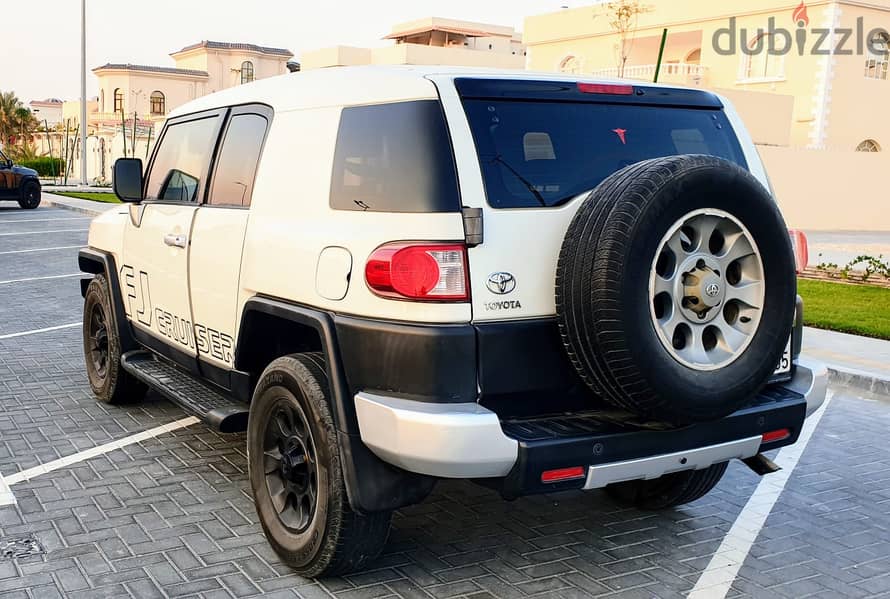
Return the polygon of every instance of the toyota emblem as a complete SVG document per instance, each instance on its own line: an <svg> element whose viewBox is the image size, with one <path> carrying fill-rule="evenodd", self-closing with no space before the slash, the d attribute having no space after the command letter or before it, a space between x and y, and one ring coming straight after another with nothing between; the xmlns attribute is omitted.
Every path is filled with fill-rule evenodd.
<svg viewBox="0 0 890 599"><path fill-rule="evenodd" d="M515 278L512 274L504 272L497 272L492 274L488 277L487 286L492 293L499 295L505 295L510 293L516 288L516 282Z"/></svg>

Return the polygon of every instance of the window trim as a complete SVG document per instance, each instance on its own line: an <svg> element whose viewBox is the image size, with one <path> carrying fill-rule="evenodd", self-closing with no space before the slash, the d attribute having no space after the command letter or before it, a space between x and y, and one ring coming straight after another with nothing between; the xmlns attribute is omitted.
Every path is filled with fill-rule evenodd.
<svg viewBox="0 0 890 599"><path fill-rule="evenodd" d="M113 113L124 112L124 96L123 92L121 88L115 88L113 92Z"/></svg>
<svg viewBox="0 0 890 599"><path fill-rule="evenodd" d="M274 111L271 106L257 103L237 105L229 106L225 122L219 134L210 169L210 175L207 180L208 184L207 193L199 204L199 208L249 210L252 204L252 195L256 179L262 159L274 116ZM217 173L219 156L221 151L233 117L246 114L251 114L260 116L266 119L267 123L257 160L257 168L254 173L254 178L250 186L248 199L250 200L249 205L215 204L210 203L212 193Z"/></svg>
<svg viewBox="0 0 890 599"><path fill-rule="evenodd" d="M165 140L167 133L171 127L176 125L207 118L218 117L217 125L210 158L204 170L200 175L200 179L195 201L185 201L154 199L143 199L142 204L147 204L187 206L193 206L200 207L205 201L210 174L215 166L216 155L219 149L221 131L225 122L229 108L224 107L180 116L167 121L154 147L143 178L142 197L146 196L148 183L155 165L157 155Z"/></svg>
<svg viewBox="0 0 890 599"><path fill-rule="evenodd" d="M149 96L149 111L151 116L162 116L166 114L166 96L161 90L153 90ZM155 102L159 103L161 110L159 111L155 111Z"/></svg>
<svg viewBox="0 0 890 599"><path fill-rule="evenodd" d="M256 80L255 77L255 67L252 61L248 60L244 60L241 64L240 74L241 76L241 84L251 83ZM245 79L245 66L249 66L250 79Z"/></svg>

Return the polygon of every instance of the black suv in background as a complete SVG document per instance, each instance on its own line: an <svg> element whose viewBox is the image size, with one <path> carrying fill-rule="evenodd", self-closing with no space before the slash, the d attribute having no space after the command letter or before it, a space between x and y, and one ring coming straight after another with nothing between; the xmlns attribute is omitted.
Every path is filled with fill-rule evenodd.
<svg viewBox="0 0 890 599"><path fill-rule="evenodd" d="M16 200L23 209L34 209L39 206L41 199L41 189L37 171L32 169L16 165L0 150L0 200Z"/></svg>

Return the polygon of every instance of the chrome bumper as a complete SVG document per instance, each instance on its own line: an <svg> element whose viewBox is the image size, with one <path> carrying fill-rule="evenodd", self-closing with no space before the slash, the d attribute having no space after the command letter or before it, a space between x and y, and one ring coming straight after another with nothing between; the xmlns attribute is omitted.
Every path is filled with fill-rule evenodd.
<svg viewBox="0 0 890 599"><path fill-rule="evenodd" d="M517 461L519 450L518 442L504 434L497 415L476 403L442 404L413 401L360 391L354 398L362 442L384 461L409 471L444 478L494 478L507 476ZM585 488L592 489L623 480L656 478L670 472L699 469L736 458L743 459L757 454L762 440L758 436L720 444L702 447L678 453L666 453L628 461L602 464L589 468ZM825 400L828 377L826 366L802 357L797 363L794 378L784 386L806 397L808 416L817 410Z"/></svg>

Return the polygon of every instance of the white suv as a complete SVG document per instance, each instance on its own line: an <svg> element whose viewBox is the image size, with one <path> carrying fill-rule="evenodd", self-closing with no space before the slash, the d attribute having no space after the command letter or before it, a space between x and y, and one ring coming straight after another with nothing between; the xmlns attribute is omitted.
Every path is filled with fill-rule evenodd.
<svg viewBox="0 0 890 599"><path fill-rule="evenodd" d="M761 475L775 468L760 452L796 442L804 419L825 399L826 369L800 357L802 319L792 247L755 148L729 102L705 91L521 72L401 67L320 70L264 80L197 99L171 114L145 171L137 158L116 162L115 191L128 205L95 218L79 266L92 277L83 281L85 366L95 395L107 403L137 401L150 386L224 432L246 430L251 484L262 527L281 558L303 575L318 576L360 568L385 545L392 510L424 500L439 478L473 478L510 498L533 493L605 488L617 501L655 510L695 500L716 486L730 459L742 459Z"/></svg>

